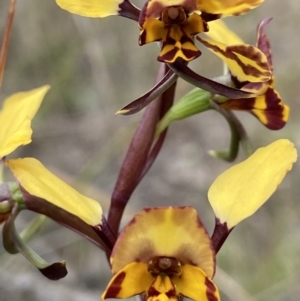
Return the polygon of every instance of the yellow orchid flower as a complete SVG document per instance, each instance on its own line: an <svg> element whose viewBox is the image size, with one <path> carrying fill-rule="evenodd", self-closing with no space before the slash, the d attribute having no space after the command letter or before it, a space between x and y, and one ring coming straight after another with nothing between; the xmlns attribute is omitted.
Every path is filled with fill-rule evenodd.
<svg viewBox="0 0 300 301"><path fill-rule="evenodd" d="M194 36L209 30L208 22L224 17L241 15L260 5L265 0L248 0L243 2L236 0L205 0L147 0L140 12L129 0L104 0L96 1L74 0L56 0L57 4L64 9L76 14L89 17L106 17L112 15L118 15L133 19L138 20L141 32L139 41L140 45L156 41L161 41L162 47L158 60L165 62L172 63L179 57L186 61L192 60L202 54L194 44Z"/></svg>
<svg viewBox="0 0 300 301"><path fill-rule="evenodd" d="M210 22L225 17L242 15L260 5L265 0L205 0L147 0L141 10L136 7L128 0L100 0L96 1L76 0L56 0L57 4L62 8L72 13L87 17L106 17L112 15L117 15L131 19L138 22L140 30L139 42L140 46L152 42L159 42L161 48L157 59L161 62L167 63L170 69L162 80L148 92L117 112L119 114L132 114L142 109L170 87L176 81L178 76L199 88L234 99L257 96L251 92L230 87L203 77L189 69L186 63L200 56L201 52L195 44L195 37L199 34L210 32ZM267 58L262 51L251 45L244 44L243 47L231 49L222 44L223 50L216 53L226 62L230 62L241 81L247 81L254 83L267 81L272 77ZM209 49L221 47L219 41L199 39L200 42Z"/></svg>
<svg viewBox="0 0 300 301"><path fill-rule="evenodd" d="M142 295L144 300L150 301L159 300L157 301L179 300L183 297L198 301L220 300L218 290L212 279L215 272L215 255L235 225L255 212L274 192L296 160L297 156L296 150L290 141L282 139L275 142L264 148L258 149L250 158L226 171L215 180L208 193L208 197L216 215L216 227L211 239L197 214L196 210L191 207L172 207L148 208L135 215L120 234L115 244L110 258L112 270L114 275L102 296L103 299L116 298L124 299L137 295Z"/></svg>
<svg viewBox="0 0 300 301"><path fill-rule="evenodd" d="M198 301L220 300L218 290L212 280L215 270L215 255L212 244L207 232L199 218L195 209L191 207L163 207L145 209L135 216L123 230L114 247L111 257L111 264L114 275L103 294L102 298L128 298L142 293L147 301L162 300L178 300L183 296Z"/></svg>

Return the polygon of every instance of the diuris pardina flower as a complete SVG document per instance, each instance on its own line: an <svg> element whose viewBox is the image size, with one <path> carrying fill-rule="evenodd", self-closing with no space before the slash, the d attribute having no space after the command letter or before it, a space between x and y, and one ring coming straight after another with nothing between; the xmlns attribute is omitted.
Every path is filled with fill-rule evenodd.
<svg viewBox="0 0 300 301"><path fill-rule="evenodd" d="M275 80L273 75L270 80L265 82L257 82L255 83L241 80L235 70L229 66L229 70L232 81L235 87L255 93L260 96L250 98L230 99L219 104L224 108L228 110L237 110L248 111L254 115L258 120L268 128L274 130L281 129L286 123L289 116L289 107L284 104L278 92L274 88ZM221 20L218 20L210 23L212 30L207 34L218 42L225 43L225 42L233 47L239 47L243 45L243 41L231 31L228 28ZM257 31L257 38L256 47L262 51L268 59L268 63L272 72L273 72L272 54L271 53L270 44L265 32L265 27L272 19L264 19L259 25ZM214 47L207 46L210 50L217 54L222 53L223 49L215 45ZM206 38L203 42L207 40Z"/></svg>
<svg viewBox="0 0 300 301"><path fill-rule="evenodd" d="M158 57L159 61L167 63L173 72L169 71L161 82L139 99L120 110L118 114L131 114L141 109L157 96L157 93L161 93L169 87L179 76L196 86L231 98L252 97L252 93L228 87L198 75L186 66L188 62L200 56L201 52L195 45L194 39L196 35L210 31L209 26L211 21L224 17L242 15L260 5L264 0L248 0L244 1L232 0L148 0L140 10L133 5L129 0L95 0L91 1L83 0L56 0L58 5L69 12L88 17L106 17L112 15L117 15L132 19L139 23L140 31L139 45L157 41L162 46ZM242 81L257 82L264 82L270 79L271 73L266 56L258 49L245 43L242 47L234 49L227 48L220 54L225 61L235 60L235 71ZM211 40L202 44L208 47L215 47L215 41Z"/></svg>
<svg viewBox="0 0 300 301"><path fill-rule="evenodd" d="M211 280L215 271L215 254L208 234L197 214L196 210L191 207L167 207L165 208L149 208L136 215L121 233L114 247L111 258L112 272L115 274L103 295L103 299L112 298L128 298L140 294L145 296L143 300L154 301L179 300L183 296L198 301L203 301L207 300L214 301L220 300L217 288Z"/></svg>
<svg viewBox="0 0 300 301"><path fill-rule="evenodd" d="M259 209L274 192L296 160L298 154L290 141L282 139L256 151L253 155L243 162L229 169L219 176L209 189L208 197L216 216L216 226L211 239L198 216L196 210L191 207L166 207L145 209L134 217L123 230L117 240L111 255L111 265L114 276L108 285L102 297L103 299L112 298L127 298L137 295L142 295L141 300L154 301L180 300L184 297L197 301L220 301L218 290L212 279L214 275L216 262L215 255L218 251L229 234L236 225Z"/></svg>

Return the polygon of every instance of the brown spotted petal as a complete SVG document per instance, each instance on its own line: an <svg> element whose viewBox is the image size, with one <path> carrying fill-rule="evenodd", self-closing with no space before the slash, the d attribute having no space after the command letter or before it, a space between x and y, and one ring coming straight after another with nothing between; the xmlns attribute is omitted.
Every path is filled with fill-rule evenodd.
<svg viewBox="0 0 300 301"><path fill-rule="evenodd" d="M172 13L171 8L166 12L162 12L167 15L166 17L161 19L149 18L145 19L141 25L140 24L141 29L139 41L139 45L143 45L152 42L157 41L161 42L161 51L157 59L162 62L172 63L179 57L186 61L190 61L201 55L201 53L195 45L194 42L194 36L199 33L207 31L208 29L207 25L199 14L195 13L192 14L186 18L185 13L178 8L172 8L176 11ZM170 18L168 14L176 16L182 13L184 14L181 21L173 20L169 21L164 19Z"/></svg>
<svg viewBox="0 0 300 301"><path fill-rule="evenodd" d="M289 107L283 103L278 92L271 87L269 87L266 92L262 95L255 98L241 99L236 99L238 100L231 99L220 105L224 108L228 110L242 110L251 112L258 120L268 128L272 130L278 130L282 128L286 123L288 119L289 115Z"/></svg>
<svg viewBox="0 0 300 301"><path fill-rule="evenodd" d="M178 28L170 28L165 38L162 42L162 48L160 53L158 57L158 61L167 63L171 63L175 62L179 58L180 58L187 62L193 60L201 55L200 51L195 45L192 38L189 37L182 29Z"/></svg>
<svg viewBox="0 0 300 301"><path fill-rule="evenodd" d="M202 12L204 12L210 14L220 15L220 17L222 17L242 15L255 8L265 1L263 0L242 0L244 1L238 0L197 0L197 8Z"/></svg>
<svg viewBox="0 0 300 301"><path fill-rule="evenodd" d="M272 19L273 18L266 18L259 24L257 32L257 48L258 48L266 55L271 71L273 72L272 54L271 52L270 43L268 38L266 35L265 30L266 24L267 26Z"/></svg>
<svg viewBox="0 0 300 301"><path fill-rule="evenodd" d="M175 276L171 278L175 285L177 293L187 298L197 301L219 301L220 299L219 293L217 288L210 278L199 268L192 265L183 265L182 268L182 272L180 276Z"/></svg>
<svg viewBox="0 0 300 301"><path fill-rule="evenodd" d="M199 41L203 44L210 50L223 60L228 67L233 77L234 77L240 82L265 82L270 80L272 75L267 59L264 53L257 48L251 45L244 44L228 46L220 42L204 37L197 37L198 41Z"/></svg>
<svg viewBox="0 0 300 301"><path fill-rule="evenodd" d="M124 229L121 233L114 247L111 258L112 269L113 273L117 273L130 263L135 262L148 263L150 259L159 256L164 256L177 258L183 264L192 264L200 268L210 277L214 276L215 266L215 255L207 232L199 218L195 209L191 207L161 207L159 208L153 208L145 209L135 216Z"/></svg>
<svg viewBox="0 0 300 301"><path fill-rule="evenodd" d="M102 299L113 298L127 298L131 297L135 295L144 293L148 290L152 283L155 278L148 272L146 263L136 262L132 262L126 266L115 275L110 282L102 296Z"/></svg>

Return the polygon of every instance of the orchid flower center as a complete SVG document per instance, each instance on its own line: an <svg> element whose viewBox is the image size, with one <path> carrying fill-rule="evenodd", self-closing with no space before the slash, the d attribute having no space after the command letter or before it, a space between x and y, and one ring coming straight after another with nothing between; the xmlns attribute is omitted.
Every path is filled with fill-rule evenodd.
<svg viewBox="0 0 300 301"><path fill-rule="evenodd" d="M188 16L187 15L182 7L171 6L173 7L168 7L163 10L161 14L161 19L164 23L166 26L183 25L186 20Z"/></svg>
<svg viewBox="0 0 300 301"><path fill-rule="evenodd" d="M177 259L173 257L155 257L148 261L148 272L150 272L154 277L159 275L163 273L171 277L171 276L175 275L180 276L181 274L181 262Z"/></svg>
<svg viewBox="0 0 300 301"><path fill-rule="evenodd" d="M157 60L168 63L174 63L178 57L186 61L190 61L201 55L201 53L194 43L194 36L200 33L208 31L208 26L205 20L202 20L201 11L194 9L192 10L182 6L169 6L161 8L161 6L152 4L145 7L140 16L139 22L141 31L140 34L139 44L142 45L153 42L161 42L161 50Z"/></svg>

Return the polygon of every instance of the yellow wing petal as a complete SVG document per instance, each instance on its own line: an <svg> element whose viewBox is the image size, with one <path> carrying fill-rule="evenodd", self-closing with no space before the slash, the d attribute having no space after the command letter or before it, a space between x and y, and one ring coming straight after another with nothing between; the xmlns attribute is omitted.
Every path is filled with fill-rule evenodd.
<svg viewBox="0 0 300 301"><path fill-rule="evenodd" d="M4 157L12 152L21 145L25 145L31 142L31 136L32 132L31 125L31 121L39 108L44 97L50 87L48 86L44 86L39 88L25 92L21 92L14 94L6 99L2 110L0 113L0 122L1 126L0 131L0 158Z"/></svg>
<svg viewBox="0 0 300 301"><path fill-rule="evenodd" d="M231 45L242 44L244 43L241 38L228 28L226 24L221 20L217 20L215 21L209 22L209 31L204 33L212 39L225 44L227 45Z"/></svg>
<svg viewBox="0 0 300 301"><path fill-rule="evenodd" d="M237 0L197 0L197 6L199 10L206 13L215 14L221 15L222 17L242 15L255 8L265 1L263 0L243 0L245 1Z"/></svg>
<svg viewBox="0 0 300 301"><path fill-rule="evenodd" d="M120 8L119 5L125 1L123 0L67 0L56 0L56 2L61 8L78 15L95 18L100 17L106 17L112 15L117 15Z"/></svg>
<svg viewBox="0 0 300 301"><path fill-rule="evenodd" d="M88 224L94 226L102 223L102 209L99 203L94 200L82 195L46 169L39 161L33 158L26 158L22 159L10 160L5 163L11 170L23 188L32 195L39 197L78 217Z"/></svg>
<svg viewBox="0 0 300 301"><path fill-rule="evenodd" d="M228 46L220 42L205 37L197 37L198 41L199 41L215 54L223 60L228 67L232 75L236 77L239 82L249 81L250 82L264 82L270 80L272 75L270 68L268 64L267 58L264 53L257 48L251 45L245 44L241 44Z"/></svg>
<svg viewBox="0 0 300 301"><path fill-rule="evenodd" d="M208 192L208 198L217 218L223 223L227 223L229 230L244 219L250 216L260 208L269 198L275 191L287 173L292 168L292 164L297 160L297 152L290 140L282 139L274 142L266 147L260 148L251 156L246 160L232 167L220 175L211 186Z"/></svg>

